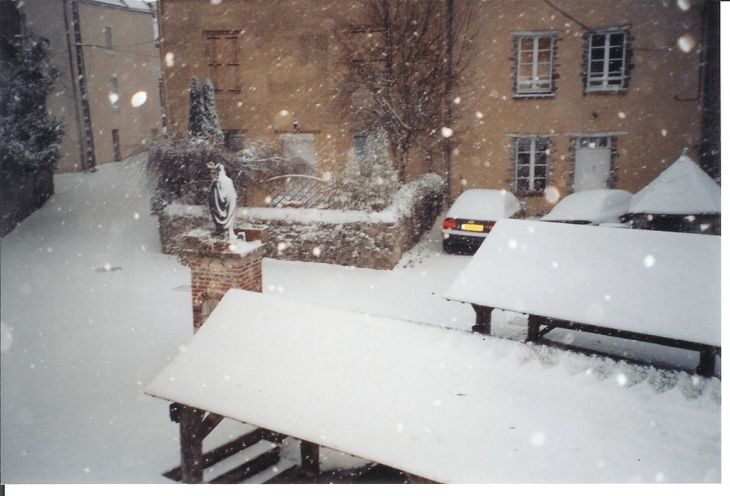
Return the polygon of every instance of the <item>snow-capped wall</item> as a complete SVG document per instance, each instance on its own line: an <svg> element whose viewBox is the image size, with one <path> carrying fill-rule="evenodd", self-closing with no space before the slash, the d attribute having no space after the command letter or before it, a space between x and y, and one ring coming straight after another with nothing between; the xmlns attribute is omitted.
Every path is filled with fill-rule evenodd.
<svg viewBox="0 0 730 496"><path fill-rule="evenodd" d="M287 208L239 208L235 229L239 230L256 225L267 226L269 243L265 243L264 256L281 260L310 261L367 268L390 269L396 265L403 253L414 245L425 231L429 230L440 211L444 187L442 179L437 174L426 174L403 186L395 195L390 205L380 212L347 211ZM178 251L177 238L193 229L214 229L207 207L175 203L166 207L160 216L160 234L164 253L174 253Z"/></svg>

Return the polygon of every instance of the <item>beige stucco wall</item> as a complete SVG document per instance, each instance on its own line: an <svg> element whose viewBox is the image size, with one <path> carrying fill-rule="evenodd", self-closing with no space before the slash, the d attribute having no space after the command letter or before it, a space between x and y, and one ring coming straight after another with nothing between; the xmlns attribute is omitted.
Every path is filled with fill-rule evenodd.
<svg viewBox="0 0 730 496"><path fill-rule="evenodd" d="M528 0L510 0L506 2L485 2L483 10L485 28L477 41L480 51L474 80L481 86L471 101L467 97L459 105L471 109L462 113L455 130L462 143L454 160L454 195L466 188L478 187L497 188L508 187L513 177L512 156L508 134L554 134L554 152L552 156L550 182L563 195L571 193L570 176L573 169L570 135L574 133L626 133L617 137L617 188L637 192L678 158L684 147L689 147L692 155L696 157L694 147L700 140L700 100L690 100L698 95L700 55L696 52L685 53L677 48L677 40L688 33L700 40L700 9L683 12L674 1L646 0L639 1L619 0L564 0L556 4L576 19L594 29L628 26L633 40L633 68L628 89L624 94L584 94L582 77L583 49L583 28L545 3ZM514 54L513 33L521 31L557 31L557 89L555 98L514 99L512 72ZM551 206L540 198L524 198L533 214ZM476 117L477 110L483 114L482 120Z"/></svg>
<svg viewBox="0 0 730 496"><path fill-rule="evenodd" d="M154 44L153 13L133 11L81 0L78 4L84 60L86 70L93 137L97 164L113 161L112 129L119 129L121 157L127 157L148 147L152 128L162 132L159 86L160 70L159 52ZM78 72L71 0L26 0L22 7L27 27L33 34L51 39L51 63L61 71L61 78L47 104L50 113L63 116L66 123L65 135L62 142L62 155L58 165L58 172L83 170L81 155L85 147L83 116L80 103L81 93L76 76ZM113 110L109 97L109 79L111 74L117 74L120 93L120 110ZM107 25L112 27L113 43L118 48L110 55L105 49L104 29ZM134 109L130 103L131 96L138 91L146 91L148 100L141 106Z"/></svg>
<svg viewBox="0 0 730 496"><path fill-rule="evenodd" d="M160 99L158 81L160 76L159 67L159 52L155 46L153 26L154 18L152 14L109 7L91 3L79 3L79 15L82 20L82 40L84 44L84 60L86 68L96 157L98 164L114 161L112 130L119 129L121 158L125 158L149 147L153 129L162 132ZM110 88L110 77L113 73L117 75L119 95L119 110L114 109L109 98ZM112 27L113 52L108 52L105 48L104 26ZM132 95L143 90L147 96L146 102L137 108L131 104Z"/></svg>
<svg viewBox="0 0 730 496"><path fill-rule="evenodd" d="M687 54L677 48L676 40L687 33L700 41L700 4L686 12L670 0L562 0L555 4L590 28L628 26L633 37L633 68L628 91L618 94L584 94L581 74L583 61L583 28L544 2L533 0L495 0L482 3L480 36L476 40L476 55L468 85L457 91L454 156L452 173L454 197L467 188L509 188L514 174L509 134L553 134L554 145L549 180L562 196L571 192L572 154L570 136L574 133L617 133L616 187L635 192L650 182L688 146L693 157L700 134L700 100L691 100L698 96L700 55L695 51ZM263 3L252 0L227 0L217 5L193 0L162 0L158 3L161 21L161 56L169 55L170 65L162 64L170 132L185 132L187 125L189 84L193 74L204 80L207 75L203 30L240 30L240 75L243 85L241 93L217 93L217 106L223 129L246 129L245 139L279 140L274 131L290 129L294 119L304 128L322 131L315 138L319 172L339 168L358 128L347 117L339 114L331 104L341 60L332 28L346 22L357 23L362 11L359 2L339 0L273 0ZM523 100L514 98L512 74L514 51L513 33L519 31L558 31L556 70L559 76L555 98ZM528 203L528 214L534 214L551 207L541 196L520 198ZM421 164L410 171L411 177L432 169L443 171L443 164Z"/></svg>
<svg viewBox="0 0 730 496"><path fill-rule="evenodd" d="M60 0L25 0L21 8L29 34L48 38L51 42L49 51L50 63L58 69L61 73L53 92L46 102L49 113L54 116L63 116L66 126L61 145L61 157L58 163L58 172L82 170L81 147L82 137L80 123L80 114L77 115L77 103L74 97L74 87L75 83L73 75L75 71L70 68L69 45L66 34L66 20L70 30L72 20L69 9L67 13L68 17L64 19L64 3ZM70 38L73 40L73 31Z"/></svg>

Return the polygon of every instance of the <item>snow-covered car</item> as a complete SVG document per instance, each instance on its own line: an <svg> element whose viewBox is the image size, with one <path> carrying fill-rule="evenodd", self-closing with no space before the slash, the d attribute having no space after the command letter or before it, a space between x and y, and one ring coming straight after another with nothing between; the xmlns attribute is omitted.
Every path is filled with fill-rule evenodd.
<svg viewBox="0 0 730 496"><path fill-rule="evenodd" d="M632 196L629 192L623 190L607 189L597 189L574 193L565 197L547 214L540 219L544 221L591 225L608 224L618 225L621 221L621 217L627 214Z"/></svg>
<svg viewBox="0 0 730 496"><path fill-rule="evenodd" d="M513 193L504 190L482 189L471 189L463 192L456 200L447 213L442 225L443 245L444 252L449 253L472 251L479 247L493 227L497 220L504 218L515 218L524 216L524 208Z"/></svg>

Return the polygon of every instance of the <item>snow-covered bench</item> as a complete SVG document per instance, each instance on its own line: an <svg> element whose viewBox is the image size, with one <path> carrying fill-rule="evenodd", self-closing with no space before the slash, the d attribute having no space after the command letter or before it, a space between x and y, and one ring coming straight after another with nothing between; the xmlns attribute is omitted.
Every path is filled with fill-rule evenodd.
<svg viewBox="0 0 730 496"><path fill-rule="evenodd" d="M444 296L448 299L472 304L477 314L476 330L488 333L490 329L490 315L494 308L529 314L528 340L534 340L555 328L573 329L698 351L700 355L699 374L708 375L714 374L715 356L721 352L721 332L720 237L639 230L623 230L532 221L501 220L497 223L486 241Z"/></svg>
<svg viewBox="0 0 730 496"><path fill-rule="evenodd" d="M201 440L222 416L302 440L302 458L316 473L319 445L331 448L438 482L615 482L633 479L654 480L657 469L674 475L676 480L699 482L719 458L714 446L719 435L719 415L686 408L681 395L658 395L650 401L630 388L585 383L585 378L532 366L512 355L527 352L522 345L473 333L332 308L262 294L231 289L181 353L146 387L147 394L183 405L180 417L183 482L201 482L206 461ZM667 442L665 429L648 429L649 423L663 417L668 409L673 423L703 426L679 442ZM609 451L604 450L607 432L611 437ZM689 463L688 452L701 453ZM580 408L565 407L570 402Z"/></svg>

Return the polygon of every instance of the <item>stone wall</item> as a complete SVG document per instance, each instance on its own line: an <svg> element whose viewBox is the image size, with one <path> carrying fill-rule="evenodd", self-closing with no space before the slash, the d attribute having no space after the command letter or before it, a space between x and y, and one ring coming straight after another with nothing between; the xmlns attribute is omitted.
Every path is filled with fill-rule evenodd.
<svg viewBox="0 0 730 496"><path fill-rule="evenodd" d="M53 171L49 170L35 174L22 175L6 173L0 174L0 237L4 236L10 232L23 220L44 204L54 193Z"/></svg>
<svg viewBox="0 0 730 496"><path fill-rule="evenodd" d="M248 230L253 236L257 231L255 226L266 226L266 239L263 256L283 260L320 262L349 266L389 270L396 265L404 252L416 244L422 235L432 226L442 207L443 181L436 174L428 174L408 183L397 192L392 203L381 212L370 212L279 208L239 208L235 230ZM208 207L178 204L169 205L160 216L160 232L164 254L179 251L175 240L185 232L195 229L213 230Z"/></svg>

